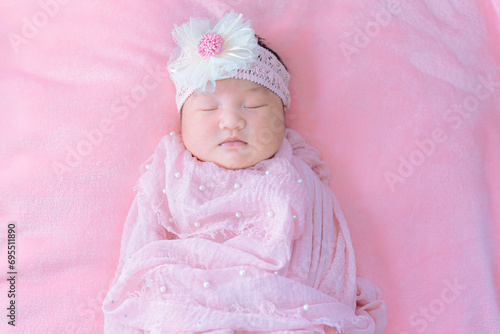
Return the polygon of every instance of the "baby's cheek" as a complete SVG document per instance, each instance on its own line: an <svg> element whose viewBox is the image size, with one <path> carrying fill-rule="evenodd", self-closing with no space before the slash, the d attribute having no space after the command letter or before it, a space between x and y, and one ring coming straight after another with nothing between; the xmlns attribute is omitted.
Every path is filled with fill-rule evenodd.
<svg viewBox="0 0 500 334"><path fill-rule="evenodd" d="M284 136L284 126L278 121L269 120L269 121L263 124L258 133L259 142L263 145L272 150L276 146L280 146Z"/></svg>

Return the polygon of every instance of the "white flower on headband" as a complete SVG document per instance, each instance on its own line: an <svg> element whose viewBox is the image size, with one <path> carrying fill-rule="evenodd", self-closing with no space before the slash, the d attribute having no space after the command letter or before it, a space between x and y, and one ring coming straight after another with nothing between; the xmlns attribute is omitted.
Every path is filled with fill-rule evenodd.
<svg viewBox="0 0 500 334"><path fill-rule="evenodd" d="M233 77L238 69L254 60L257 41L254 31L250 26L249 21L243 23L242 15L232 11L226 14L212 29L208 19L196 19L190 18L190 22L183 23L179 28L176 24L172 33L174 40L180 48L177 52L178 57L173 56L168 66L171 77L176 85L191 87L198 93L210 94L214 92L216 80Z"/></svg>

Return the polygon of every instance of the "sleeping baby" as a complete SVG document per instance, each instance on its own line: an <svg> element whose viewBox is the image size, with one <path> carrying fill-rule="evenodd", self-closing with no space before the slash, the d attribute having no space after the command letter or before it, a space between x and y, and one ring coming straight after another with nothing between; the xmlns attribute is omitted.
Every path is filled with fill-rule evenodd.
<svg viewBox="0 0 500 334"><path fill-rule="evenodd" d="M172 132L162 138L153 155L142 166L142 174L136 187L137 193L124 226L120 257L114 280L103 303L106 333L225 333L244 332L267 333L273 332L322 333L381 333L386 324L385 306L378 288L366 279L357 277L354 253L347 226L337 200L328 186L330 170L316 149L312 147L295 131L285 127L286 111L290 104L288 71L277 54L266 46L240 14L230 12L215 24L207 19L193 19L174 29L173 36L177 46L167 66L176 88L176 102L181 122L181 133Z"/></svg>

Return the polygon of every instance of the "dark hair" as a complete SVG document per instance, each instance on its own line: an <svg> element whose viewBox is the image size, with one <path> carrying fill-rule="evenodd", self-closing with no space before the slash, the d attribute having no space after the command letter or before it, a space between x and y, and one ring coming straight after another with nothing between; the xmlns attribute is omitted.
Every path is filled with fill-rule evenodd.
<svg viewBox="0 0 500 334"><path fill-rule="evenodd" d="M265 39L257 35L254 35L257 37L258 41L258 45L259 45L267 50L273 54L281 63L285 68L288 72L288 70L286 66L282 60L276 52L270 48L264 43L265 41Z"/></svg>

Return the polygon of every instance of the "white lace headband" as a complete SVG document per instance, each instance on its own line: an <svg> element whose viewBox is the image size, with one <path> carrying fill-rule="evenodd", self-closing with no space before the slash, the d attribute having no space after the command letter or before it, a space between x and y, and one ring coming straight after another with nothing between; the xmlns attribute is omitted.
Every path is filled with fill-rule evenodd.
<svg viewBox="0 0 500 334"><path fill-rule="evenodd" d="M281 98L285 107L290 107L290 96L288 88L289 75L285 67L274 54L259 45L249 21L243 23L242 15L232 11L225 15L213 28L208 19L192 19L180 26L174 25L173 38L178 46L173 52L167 67L171 78L176 87L176 102L179 113L184 103L191 94L210 94L214 92L217 80L229 78L245 79L259 84L269 89Z"/></svg>

